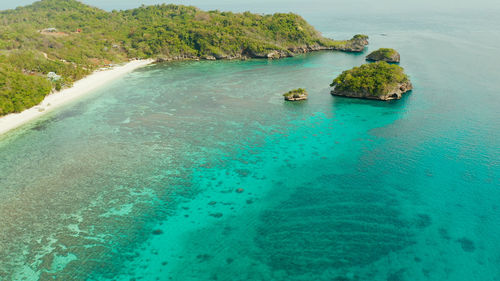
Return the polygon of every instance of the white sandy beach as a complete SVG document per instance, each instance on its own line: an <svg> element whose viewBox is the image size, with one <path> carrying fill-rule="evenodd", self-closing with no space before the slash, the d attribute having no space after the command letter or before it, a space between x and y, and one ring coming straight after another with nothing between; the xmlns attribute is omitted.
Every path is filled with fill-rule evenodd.
<svg viewBox="0 0 500 281"><path fill-rule="evenodd" d="M120 66L117 66L107 70L99 70L76 82L74 84L71 88L63 89L62 91L53 93L49 95L38 105L19 113L10 114L0 118L0 135L20 126L41 116L52 110L61 106L71 101L75 100L117 78L138 68L151 64L154 60L134 60Z"/></svg>

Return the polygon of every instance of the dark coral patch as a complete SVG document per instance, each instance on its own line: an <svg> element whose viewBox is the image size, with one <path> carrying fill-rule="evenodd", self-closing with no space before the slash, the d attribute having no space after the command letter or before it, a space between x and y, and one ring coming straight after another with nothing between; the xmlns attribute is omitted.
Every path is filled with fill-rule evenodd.
<svg viewBox="0 0 500 281"><path fill-rule="evenodd" d="M161 229L155 229L157 230L153 230L152 233L152 234L156 235L160 235L164 233L163 232Z"/></svg>
<svg viewBox="0 0 500 281"><path fill-rule="evenodd" d="M474 252L476 248L475 245L475 243L471 240L465 237L458 240L456 241L459 242L461 245L462 249L466 252Z"/></svg>

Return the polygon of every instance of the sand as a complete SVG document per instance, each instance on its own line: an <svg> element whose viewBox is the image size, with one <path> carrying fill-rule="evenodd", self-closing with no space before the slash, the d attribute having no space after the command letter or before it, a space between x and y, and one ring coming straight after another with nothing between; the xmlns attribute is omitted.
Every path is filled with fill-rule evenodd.
<svg viewBox="0 0 500 281"><path fill-rule="evenodd" d="M63 89L62 91L50 94L38 105L18 113L9 114L0 118L0 135L20 126L41 116L61 106L77 99L85 95L115 79L138 68L151 64L154 60L134 60L123 65L104 70L99 70L76 82L74 84L71 88Z"/></svg>

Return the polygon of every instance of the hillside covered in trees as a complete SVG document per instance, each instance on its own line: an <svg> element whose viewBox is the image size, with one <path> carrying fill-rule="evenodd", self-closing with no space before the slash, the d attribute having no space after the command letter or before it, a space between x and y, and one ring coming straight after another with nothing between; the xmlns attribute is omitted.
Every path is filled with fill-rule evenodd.
<svg viewBox="0 0 500 281"><path fill-rule="evenodd" d="M37 104L54 89L69 86L75 81L104 65L123 62L133 58L152 58L160 60L258 58L278 58L311 51L324 49L348 51L361 51L367 43L365 36L358 35L347 41L335 41L323 37L301 17L295 14L256 15L248 12L240 13L213 11L202 11L194 7L171 5L142 6L136 9L109 12L83 4L75 0L43 0L30 5L0 12L0 115L21 111Z"/></svg>

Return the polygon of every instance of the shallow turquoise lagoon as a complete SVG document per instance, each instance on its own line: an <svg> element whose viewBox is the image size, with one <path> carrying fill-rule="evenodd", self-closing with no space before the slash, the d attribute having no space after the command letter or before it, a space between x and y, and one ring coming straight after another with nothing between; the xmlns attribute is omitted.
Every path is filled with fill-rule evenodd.
<svg viewBox="0 0 500 281"><path fill-rule="evenodd" d="M416 89L400 101L380 102L330 97L328 83L343 70L364 63L364 54L322 52L276 61L185 62L158 64L131 73L67 107L3 136L0 142L0 280L345 280L458 280L500 280L500 149L500 100L496 82L500 76L498 56L500 32L495 29L495 18L481 17L459 18L455 17L369 18L351 25L324 16L310 20L328 36L345 37L364 31L371 36L370 51L383 46L399 49L404 66ZM284 103L281 94L297 86L308 89L310 98L307 102Z"/></svg>

